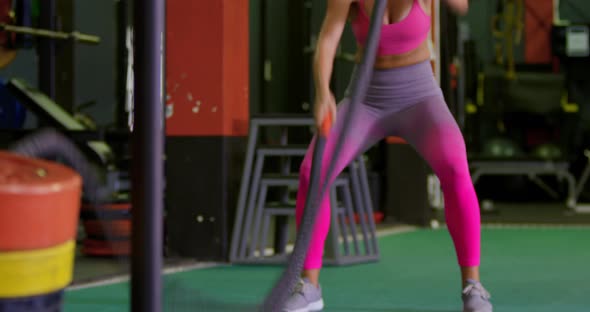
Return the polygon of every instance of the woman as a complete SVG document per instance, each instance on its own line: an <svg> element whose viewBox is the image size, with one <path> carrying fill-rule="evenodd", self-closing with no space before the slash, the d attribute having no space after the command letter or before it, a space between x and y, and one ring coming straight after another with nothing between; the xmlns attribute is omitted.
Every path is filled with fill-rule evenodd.
<svg viewBox="0 0 590 312"><path fill-rule="evenodd" d="M350 104L347 96L337 107L329 86L335 54L346 23L349 19L359 47L356 60L360 59L368 32L371 13L376 0L327 0L327 10L318 41L314 64L314 76L316 92L314 112L317 125L330 113L335 121L327 140L323 163L323 180L330 162L336 162L335 174L329 178L331 182L347 166L350 161L386 136L403 137L426 160L439 178L444 195L446 222L456 250L456 254L461 271L464 312L492 312L490 296L479 281L480 245L480 220L478 200L469 173L464 140L455 120L449 111L431 68L428 38L431 24L430 11L432 0L389 0L383 22L374 73L364 101L357 108L342 151L337 155L332 155L337 135L342 131L342 119ZM284 311L294 312L321 311L324 305L319 281L324 245L330 223L330 202L327 196L322 201L318 218L304 267L303 278L287 303ZM300 167L300 185L297 197L297 223L301 222L310 176L313 141ZM458 14L466 14L469 0L445 0L446 4Z"/></svg>

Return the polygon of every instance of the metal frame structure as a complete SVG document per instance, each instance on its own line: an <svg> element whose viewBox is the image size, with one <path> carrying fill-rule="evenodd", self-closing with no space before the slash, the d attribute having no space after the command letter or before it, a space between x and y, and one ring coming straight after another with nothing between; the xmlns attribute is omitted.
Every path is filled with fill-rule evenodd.
<svg viewBox="0 0 590 312"><path fill-rule="evenodd" d="M473 183L476 184L483 175L500 175L509 176L522 175L526 176L533 182L544 190L553 195L557 196L554 191L545 184L539 177L545 175L555 176L560 181L564 180L567 184L568 190L566 205L569 209L576 210L577 205L576 186L576 181L574 176L570 173L568 163L564 162L542 161L527 160L525 161L486 161L476 160L469 164L473 171L472 176Z"/></svg>
<svg viewBox="0 0 590 312"><path fill-rule="evenodd" d="M288 199L278 203L267 203L267 192L270 187L289 188L296 188L298 184L298 177L290 172L289 165L283 167L280 173L262 174L266 158L286 158L288 164L291 157L303 157L307 151L307 146L289 144L286 135L286 128L303 127L313 128L314 124L313 116L291 114L289 115L262 115L251 118L248 142L230 251L230 262L235 263L260 264L276 264L286 262L288 254L284 252L288 239L284 234L288 232L287 224L281 219L294 216L295 210ZM373 208L369 193L366 168L362 155L348 165L348 173L339 176L330 189L333 210L332 218L333 222L326 254L327 258L324 262L331 265L345 265L376 261L380 258L376 234L376 227L373 217ZM259 144L259 134L263 128L282 128L281 145L268 146ZM274 255L270 256L265 255L271 218L276 219ZM360 216L368 216L359 218L358 230L354 221L355 212ZM361 240L364 244L364 251L357 248ZM343 206L336 202L336 198L341 199ZM342 196L336 197L337 189ZM348 243L355 247L349 249Z"/></svg>

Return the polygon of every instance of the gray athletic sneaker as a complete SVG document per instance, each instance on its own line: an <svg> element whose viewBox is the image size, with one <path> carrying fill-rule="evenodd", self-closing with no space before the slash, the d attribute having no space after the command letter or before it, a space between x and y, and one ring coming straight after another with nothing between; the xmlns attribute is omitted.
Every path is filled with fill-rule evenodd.
<svg viewBox="0 0 590 312"><path fill-rule="evenodd" d="M463 312L492 312L493 310L492 305L489 300L491 296L485 289L482 284L474 280L467 280L467 285L464 289L462 293L462 298L464 303L464 307Z"/></svg>
<svg viewBox="0 0 590 312"><path fill-rule="evenodd" d="M308 279L303 279L299 281L299 282L290 298L287 301L283 310L283 312L310 312L321 311L324 306L324 301L323 303L321 288L316 287L310 283Z"/></svg>

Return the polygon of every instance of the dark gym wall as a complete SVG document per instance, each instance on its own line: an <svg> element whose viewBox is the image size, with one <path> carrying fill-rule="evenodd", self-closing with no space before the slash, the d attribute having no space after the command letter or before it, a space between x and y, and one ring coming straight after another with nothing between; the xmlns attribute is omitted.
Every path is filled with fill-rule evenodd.
<svg viewBox="0 0 590 312"><path fill-rule="evenodd" d="M574 23L590 23L590 1L584 0L560 0L560 9L561 19L568 20Z"/></svg>
<svg viewBox="0 0 590 312"><path fill-rule="evenodd" d="M100 126L108 125L114 122L116 92L115 88L116 70L116 17L115 4L119 1L85 0L77 0L75 4L75 26L80 31L95 34L101 37L101 42L99 46L78 45L76 52L76 60L75 64L76 86L75 99L77 105L94 100L97 104L85 111L90 114Z"/></svg>
<svg viewBox="0 0 590 312"><path fill-rule="evenodd" d="M75 4L75 28L82 32L99 35L101 39L100 45L92 46L78 45L75 54L75 104L79 105L89 101L96 101L96 105L86 111L92 116L99 125L104 125L112 123L114 119L115 99L115 55L116 51L115 38L116 21L115 16L115 1L91 0L77 0ZM4 69L0 70L0 76L6 79L14 77L24 79L33 86L38 86L37 61L37 56L34 50L20 50L14 62ZM27 125L34 128L35 124L31 122L32 118L28 118Z"/></svg>
<svg viewBox="0 0 590 312"><path fill-rule="evenodd" d="M308 112L310 98L313 85L310 60L313 54L303 52L304 47L309 47L313 37L317 38L325 12L325 1L315 1L309 0L293 3L283 0L250 0L250 110L252 114L281 112L298 113ZM348 83L354 65L349 61L337 60L334 71L333 90L337 98L341 98ZM355 51L355 41L348 26L342 40L343 52L351 53ZM270 81L264 80L265 56L269 63Z"/></svg>
<svg viewBox="0 0 590 312"><path fill-rule="evenodd" d="M22 50L17 53L17 56L13 62L9 64L6 68L0 70L0 76L5 79L8 79L12 77L18 77L24 79L33 85L37 85L37 76L36 65L37 67L36 55L34 51L28 50Z"/></svg>

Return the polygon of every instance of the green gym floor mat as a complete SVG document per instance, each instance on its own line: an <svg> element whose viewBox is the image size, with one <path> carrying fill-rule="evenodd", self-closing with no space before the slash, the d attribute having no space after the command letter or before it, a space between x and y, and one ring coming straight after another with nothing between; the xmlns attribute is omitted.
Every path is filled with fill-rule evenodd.
<svg viewBox="0 0 590 312"><path fill-rule="evenodd" d="M491 228L482 230L482 280L491 293L495 312L590 312L590 228ZM322 271L321 278L327 312L461 312L460 281L453 245L447 230L419 230L379 238L382 259L377 263L343 267L329 267ZM250 304L260 302L280 271L275 267L243 266L221 266L213 268L176 273L165 277L164 300L168 306L178 304L194 291L214 300L239 304ZM64 312L104 312L129 310L129 283L120 283L112 285L67 291ZM207 311L196 306L194 311Z"/></svg>

